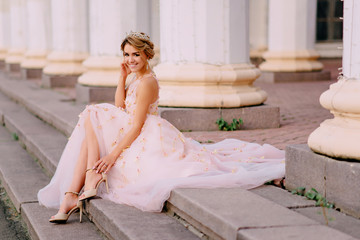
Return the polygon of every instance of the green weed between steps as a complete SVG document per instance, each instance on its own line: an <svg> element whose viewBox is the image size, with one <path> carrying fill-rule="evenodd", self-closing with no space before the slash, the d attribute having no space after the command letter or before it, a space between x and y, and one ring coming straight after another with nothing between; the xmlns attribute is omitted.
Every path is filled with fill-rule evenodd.
<svg viewBox="0 0 360 240"><path fill-rule="evenodd" d="M307 199L316 201L316 206L321 206L322 210L322 213L325 219L326 225L328 225L328 222L334 220L333 218L328 218L327 214L326 213L325 208L334 208L334 206L333 204L328 202L325 197L320 194L315 188L312 188L309 190L307 192L305 187L299 187L291 191L292 194L294 194L306 197Z"/></svg>
<svg viewBox="0 0 360 240"><path fill-rule="evenodd" d="M18 135L16 133L12 133L12 138L16 141L20 140L19 139Z"/></svg>
<svg viewBox="0 0 360 240"><path fill-rule="evenodd" d="M240 129L241 125L243 125L243 120L241 118L237 119L234 118L230 124L227 122L221 117L222 118L217 119L216 123L218 126L219 130L224 131L232 131Z"/></svg>

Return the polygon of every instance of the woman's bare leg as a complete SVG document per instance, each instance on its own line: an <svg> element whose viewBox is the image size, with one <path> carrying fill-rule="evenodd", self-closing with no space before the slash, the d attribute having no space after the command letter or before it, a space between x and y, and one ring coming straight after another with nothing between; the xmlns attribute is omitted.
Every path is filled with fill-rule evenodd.
<svg viewBox="0 0 360 240"><path fill-rule="evenodd" d="M99 147L96 136L91 123L89 115L85 121L85 138L82 143L80 152L78 160L74 170L74 173L72 181L67 191L70 192L80 192L84 186L84 191L95 187L96 183L101 179L101 175L96 173L95 171L86 171L86 169L92 168L97 160L99 160L100 155L99 151ZM76 206L78 201L78 197L74 194L66 194L62 202L60 207L59 212L66 213L75 206Z"/></svg>
<svg viewBox="0 0 360 240"><path fill-rule="evenodd" d="M67 191L70 192L78 192L78 194L84 185L85 179L85 173L87 164L88 152L87 142L85 138L82 143L80 152L74 171L74 173L72 181ZM76 205L79 197L74 194L66 194L60 206L59 212L64 213L66 213Z"/></svg>
<svg viewBox="0 0 360 240"><path fill-rule="evenodd" d="M88 148L87 149L88 151L87 156L87 169L92 169L95 164L100 158L100 152L96 134L95 133L93 127L91 123L90 116L88 116L85 121L85 128L87 144ZM86 173L84 191L94 188L99 180L101 179L101 174L96 173L96 171L87 171Z"/></svg>

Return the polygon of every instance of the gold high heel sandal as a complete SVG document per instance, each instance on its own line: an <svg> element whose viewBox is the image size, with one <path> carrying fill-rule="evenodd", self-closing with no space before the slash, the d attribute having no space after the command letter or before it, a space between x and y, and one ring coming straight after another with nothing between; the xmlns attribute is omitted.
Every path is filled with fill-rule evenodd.
<svg viewBox="0 0 360 240"><path fill-rule="evenodd" d="M58 213L51 218L50 217L49 222L54 223L66 223L68 219L72 213L76 212L76 210L80 210L80 222L82 222L83 205L82 202L78 201L76 206L69 210L68 213ZM74 194L78 196L79 194L76 192L65 192L65 196L67 193L71 193Z"/></svg>
<svg viewBox="0 0 360 240"><path fill-rule="evenodd" d="M97 192L98 188L102 182L106 182L105 183L107 191L108 194L109 192L107 178L106 174L104 173L102 173L102 177L97 183L95 187L95 188L85 191L80 195L83 195L83 197L78 199L80 200L78 201L83 201L83 200L91 198L97 195ZM89 171L96 171L93 169L87 169L86 172Z"/></svg>

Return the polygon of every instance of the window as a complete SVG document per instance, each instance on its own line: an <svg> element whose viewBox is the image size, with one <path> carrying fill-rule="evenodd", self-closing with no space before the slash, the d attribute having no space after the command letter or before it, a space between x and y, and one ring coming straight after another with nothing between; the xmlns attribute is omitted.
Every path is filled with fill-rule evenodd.
<svg viewBox="0 0 360 240"><path fill-rule="evenodd" d="M317 23L316 38L317 42L336 42L342 40L343 22L339 17L343 17L343 2L340 0L318 0L317 5Z"/></svg>

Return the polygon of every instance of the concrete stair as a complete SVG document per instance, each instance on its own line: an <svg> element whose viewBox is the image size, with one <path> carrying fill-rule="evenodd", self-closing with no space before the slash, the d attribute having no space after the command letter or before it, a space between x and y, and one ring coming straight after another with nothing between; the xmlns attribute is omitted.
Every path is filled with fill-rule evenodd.
<svg viewBox="0 0 360 240"><path fill-rule="evenodd" d="M86 210L89 220L80 226L76 215L71 217L70 224L60 225L48 224L48 218L55 212L37 205L36 192L49 182L49 178L54 172L62 151L72 130L76 123L79 112L83 109L84 105L75 105L67 100L67 97L47 89L41 89L31 82L1 78L0 83L0 120L11 133L16 133L21 143L28 153L14 141L4 127L0 127L0 152L5 154L0 154L0 173L2 182L15 205L27 223L32 237L40 239L63 239L62 232L66 232L68 239L82 238L97 239L105 238L114 239L199 239L276 239L355 239L360 235L359 220L342 214L334 210L328 210L337 220L329 223L332 228L325 226L318 213L320 209L314 206L314 202L306 200L299 196L292 195L286 191L272 186L264 186L248 191L236 188L232 189L175 189L166 204L166 213L147 213L125 205L121 205L97 198L86 202ZM29 177L28 185L22 185L25 174ZM8 158L20 160L13 165L8 163ZM43 171L29 155L29 152L42 167ZM84 235L77 235L80 230L84 229ZM195 229L196 235L188 230ZM12 175L18 171L20 175ZM86 237L90 232L94 234ZM22 195L28 191L28 195Z"/></svg>

